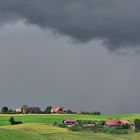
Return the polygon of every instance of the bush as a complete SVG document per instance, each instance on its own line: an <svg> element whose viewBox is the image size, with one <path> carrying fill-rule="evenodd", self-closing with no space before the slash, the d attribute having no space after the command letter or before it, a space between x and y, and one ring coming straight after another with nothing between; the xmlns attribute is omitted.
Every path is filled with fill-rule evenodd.
<svg viewBox="0 0 140 140"><path fill-rule="evenodd" d="M57 122L56 121L52 124L55 126L57 126Z"/></svg>
<svg viewBox="0 0 140 140"><path fill-rule="evenodd" d="M117 127L119 129L130 129L130 125L128 124L122 124Z"/></svg>
<svg viewBox="0 0 140 140"><path fill-rule="evenodd" d="M66 128L67 126L64 124L58 124L57 126L62 128Z"/></svg>
<svg viewBox="0 0 140 140"><path fill-rule="evenodd" d="M135 131L138 132L140 131L140 119L135 119L134 121L135 127Z"/></svg>
<svg viewBox="0 0 140 140"><path fill-rule="evenodd" d="M11 125L22 124L22 122L20 121L16 121L15 122L14 117L12 117L9 119L9 123L10 121Z"/></svg>
<svg viewBox="0 0 140 140"><path fill-rule="evenodd" d="M77 120L77 124L79 125L80 124L88 124L86 123L91 124L95 124L96 122L97 121L89 120Z"/></svg>
<svg viewBox="0 0 140 140"><path fill-rule="evenodd" d="M71 131L76 131L85 130L83 128L77 125L74 126L69 128Z"/></svg>
<svg viewBox="0 0 140 140"><path fill-rule="evenodd" d="M125 129L121 129L113 128L105 128L104 131L104 133L113 134L127 134L129 132Z"/></svg>
<svg viewBox="0 0 140 140"><path fill-rule="evenodd" d="M97 128L92 128L92 131L96 133L98 132L102 133L113 134L127 134L128 132L128 130L124 129L110 128L100 128L102 127L99 128L95 127Z"/></svg>

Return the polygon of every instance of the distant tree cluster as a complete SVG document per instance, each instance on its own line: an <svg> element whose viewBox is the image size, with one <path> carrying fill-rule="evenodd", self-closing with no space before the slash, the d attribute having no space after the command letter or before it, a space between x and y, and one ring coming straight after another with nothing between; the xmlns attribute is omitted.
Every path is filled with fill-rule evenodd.
<svg viewBox="0 0 140 140"><path fill-rule="evenodd" d="M101 112L99 111L89 112L81 111L81 114L92 115L101 115Z"/></svg>
<svg viewBox="0 0 140 140"><path fill-rule="evenodd" d="M3 106L5 107L2 107L1 112L3 114L12 114L13 112L11 108L10 110L7 106Z"/></svg>
<svg viewBox="0 0 140 140"><path fill-rule="evenodd" d="M7 113L8 109L8 108L9 107L5 106L1 109L1 113Z"/></svg>
<svg viewBox="0 0 140 140"><path fill-rule="evenodd" d="M52 106L47 106L47 107L44 111L45 114L51 114L51 112Z"/></svg>
<svg viewBox="0 0 140 140"><path fill-rule="evenodd" d="M71 110L67 110L67 113L70 114L76 114L76 112L74 112Z"/></svg>

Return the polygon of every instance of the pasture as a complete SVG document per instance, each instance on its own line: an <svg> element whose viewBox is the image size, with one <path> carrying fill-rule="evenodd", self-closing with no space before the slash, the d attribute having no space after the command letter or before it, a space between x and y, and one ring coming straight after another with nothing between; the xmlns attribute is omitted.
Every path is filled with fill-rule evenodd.
<svg viewBox="0 0 140 140"><path fill-rule="evenodd" d="M69 114L61 114L63 115L55 114L16 114L12 115L8 114L0 114L0 126L3 126L11 124L8 121L11 116L14 116L15 120L20 121L22 121L24 123L38 123L53 124L55 121L59 123L60 122L61 122L66 118L73 118L77 120L98 120L115 119L125 119L132 120L132 121L137 118L140 118L140 114L128 114L112 115L108 116L98 115L85 115Z"/></svg>

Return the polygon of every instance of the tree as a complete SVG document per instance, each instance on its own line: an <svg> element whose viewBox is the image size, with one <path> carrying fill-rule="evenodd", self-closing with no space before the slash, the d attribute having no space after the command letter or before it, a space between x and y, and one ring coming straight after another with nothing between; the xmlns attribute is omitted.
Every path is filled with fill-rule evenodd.
<svg viewBox="0 0 140 140"><path fill-rule="evenodd" d="M48 114L52 114L51 113L52 106L48 106L45 110L44 113Z"/></svg>
<svg viewBox="0 0 140 140"><path fill-rule="evenodd" d="M15 112L15 111L11 109L7 109L9 110L5 113L10 114L14 114Z"/></svg>
<svg viewBox="0 0 140 140"><path fill-rule="evenodd" d="M135 119L134 121L135 127L135 131L140 131L140 119Z"/></svg>
<svg viewBox="0 0 140 140"><path fill-rule="evenodd" d="M11 125L22 124L22 122L20 121L16 121L15 122L14 117L12 117L9 119L9 123L10 121Z"/></svg>
<svg viewBox="0 0 140 140"><path fill-rule="evenodd" d="M11 126L14 122L14 117L11 117L9 120L9 121L11 124Z"/></svg>
<svg viewBox="0 0 140 140"><path fill-rule="evenodd" d="M1 109L1 113L7 113L8 112L8 108L9 107L5 106Z"/></svg>
<svg viewBox="0 0 140 140"><path fill-rule="evenodd" d="M101 115L101 112L97 111L93 112L91 112L91 115Z"/></svg>
<svg viewBox="0 0 140 140"><path fill-rule="evenodd" d="M69 114L73 114L73 111L71 110L67 110L68 115Z"/></svg>
<svg viewBox="0 0 140 140"><path fill-rule="evenodd" d="M23 105L21 109L22 113L26 114L27 112L27 105Z"/></svg>

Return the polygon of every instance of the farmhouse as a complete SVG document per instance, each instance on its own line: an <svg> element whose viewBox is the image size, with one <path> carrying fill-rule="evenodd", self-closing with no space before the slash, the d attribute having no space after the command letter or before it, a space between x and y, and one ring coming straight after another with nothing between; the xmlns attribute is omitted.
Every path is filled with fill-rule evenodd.
<svg viewBox="0 0 140 140"><path fill-rule="evenodd" d="M105 122L105 126L108 127L115 127L119 125L126 124L130 125L130 122L127 120L106 120Z"/></svg>
<svg viewBox="0 0 140 140"><path fill-rule="evenodd" d="M63 123L69 127L75 126L74 125L76 122L76 120L71 118L67 118L63 120Z"/></svg>
<svg viewBox="0 0 140 140"><path fill-rule="evenodd" d="M41 113L41 111L39 107L25 106L23 107L22 108L22 113L26 114L29 113Z"/></svg>
<svg viewBox="0 0 140 140"><path fill-rule="evenodd" d="M67 109L65 109L62 107L55 107L57 108L53 108L51 109L51 113L63 114L67 113Z"/></svg>
<svg viewBox="0 0 140 140"><path fill-rule="evenodd" d="M65 124L72 124L76 123L76 120L71 118L66 118L68 119L64 119L63 122Z"/></svg>
<svg viewBox="0 0 140 140"><path fill-rule="evenodd" d="M15 111L17 113L22 113L22 109L20 108L16 108Z"/></svg>

